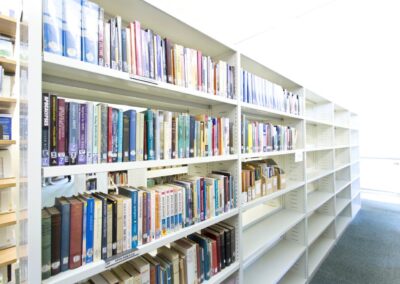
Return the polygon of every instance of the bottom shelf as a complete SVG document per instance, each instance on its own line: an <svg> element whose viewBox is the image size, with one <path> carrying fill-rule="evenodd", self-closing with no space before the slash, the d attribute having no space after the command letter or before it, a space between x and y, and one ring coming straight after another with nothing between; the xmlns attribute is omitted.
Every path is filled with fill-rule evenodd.
<svg viewBox="0 0 400 284"><path fill-rule="evenodd" d="M334 239L323 238L318 239L311 247L309 250L308 264L309 272L309 276L313 275L313 274L321 263L322 261L329 251L334 243Z"/></svg>
<svg viewBox="0 0 400 284"><path fill-rule="evenodd" d="M337 238L339 238L345 230L348 225L349 225L351 221L351 217L339 216L338 216L336 220L336 226Z"/></svg>
<svg viewBox="0 0 400 284"><path fill-rule="evenodd" d="M263 256L250 266L244 273L244 283L251 283L253 284L257 283L264 284L273 283L277 283L294 264L305 250L305 247L288 240L282 240L270 250Z"/></svg>
<svg viewBox="0 0 400 284"><path fill-rule="evenodd" d="M239 261L237 261L234 263L222 270L217 274L212 277L208 280L202 283L205 284L215 284L220 283L222 282L233 274L238 270L240 265Z"/></svg>
<svg viewBox="0 0 400 284"><path fill-rule="evenodd" d="M302 284L306 283L307 279L297 274L293 273L287 273L289 274L285 275L279 283L280 284Z"/></svg>
<svg viewBox="0 0 400 284"><path fill-rule="evenodd" d="M15 262L16 262L16 246L1 250L0 251L0 267L3 266L11 264Z"/></svg>

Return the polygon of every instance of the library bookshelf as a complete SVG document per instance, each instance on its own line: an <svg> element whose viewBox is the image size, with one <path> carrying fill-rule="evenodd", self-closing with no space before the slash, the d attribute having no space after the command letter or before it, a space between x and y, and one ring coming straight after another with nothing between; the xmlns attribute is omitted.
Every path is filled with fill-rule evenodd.
<svg viewBox="0 0 400 284"><path fill-rule="evenodd" d="M220 283L233 276L238 283L308 283L330 250L360 209L357 115L264 66L246 54L242 54L235 48L210 37L144 1L114 1L96 0L109 15L121 15L123 21L139 20L143 26L154 29L157 33L185 46L196 48L206 54L235 66L235 99L224 98L164 83L133 79L126 73L59 56L42 51L42 4L26 3L29 40L29 56L27 64L29 75L27 92L28 140L27 192L28 208L28 254L24 277L33 283L41 283L41 265L39 260L41 253L41 237L40 232L42 207L51 205L55 195L42 190L42 179L68 175L74 176L78 189L85 181L85 174L96 173L99 190L106 191L108 187L107 176L108 171L127 170L129 184L136 186L146 185L149 178L181 174L204 175L213 170L227 170L232 174L237 198L237 207L217 217L206 220L114 257L60 273L43 281L43 283L73 283L81 281L101 272L221 221L225 221L235 226L236 249L237 261L210 279L205 283ZM41 103L40 96L41 92L53 92L67 98L175 111L183 111L194 114L223 115L233 121L233 154L220 156L119 163L49 167L41 167L40 143L41 139ZM254 119L266 120L295 126L299 130L295 150L257 153L241 153L241 119L243 114ZM240 68L277 84L299 96L301 113L296 115L247 103L241 101ZM287 182L286 188L246 203L241 200L241 173L244 163L272 158L285 171Z"/></svg>

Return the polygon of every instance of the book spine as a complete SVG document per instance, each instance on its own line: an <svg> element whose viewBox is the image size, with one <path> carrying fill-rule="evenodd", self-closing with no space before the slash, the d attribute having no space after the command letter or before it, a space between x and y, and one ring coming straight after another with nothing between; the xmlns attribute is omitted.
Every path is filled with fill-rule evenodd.
<svg viewBox="0 0 400 284"><path fill-rule="evenodd" d="M81 60L81 7L81 0L63 0L63 55L70 58Z"/></svg>
<svg viewBox="0 0 400 284"><path fill-rule="evenodd" d="M100 118L101 120L99 125L101 129L100 134L100 138L101 144L99 148L100 154L100 159L101 163L104 163L108 161L108 137L109 135L108 130L109 132L108 126L109 122L108 121L108 109L106 105L102 104L100 106Z"/></svg>
<svg viewBox="0 0 400 284"><path fill-rule="evenodd" d="M146 115L147 133L147 155L148 160L153 160L155 159L154 146L154 134L153 111L149 109L149 110L146 111Z"/></svg>
<svg viewBox="0 0 400 284"><path fill-rule="evenodd" d="M137 248L138 244L138 193L136 190L132 192L132 236L132 248Z"/></svg>
<svg viewBox="0 0 400 284"><path fill-rule="evenodd" d="M69 165L73 165L77 164L78 150L78 146L79 124L79 104L77 103L72 102L68 105L70 106L69 119L69 151L68 149L69 155Z"/></svg>
<svg viewBox="0 0 400 284"><path fill-rule="evenodd" d="M42 235L41 245L42 251L41 249L42 254L41 259L41 271L42 279L46 279L50 277L51 275L51 237L52 233L51 226L51 220L50 216L47 212L45 208L42 211L41 227Z"/></svg>
<svg viewBox="0 0 400 284"><path fill-rule="evenodd" d="M184 132L185 138L185 158L189 158L190 156L190 143L191 145L190 136L190 118L189 114L185 114L184 118L185 120L185 134Z"/></svg>
<svg viewBox="0 0 400 284"><path fill-rule="evenodd" d="M131 73L135 75L137 75L136 62L136 55L135 36L135 27L133 22L132 21L129 25L130 35L130 39L129 43L130 45L131 69Z"/></svg>
<svg viewBox="0 0 400 284"><path fill-rule="evenodd" d="M160 120L159 112L160 111L156 110L154 112L153 118L154 136L155 160L159 160L160 158L161 153L160 148L160 138L161 140L160 133L160 127L159 118Z"/></svg>
<svg viewBox="0 0 400 284"><path fill-rule="evenodd" d="M112 135L111 139L112 143L112 162L117 162L118 160L118 135L119 129L118 125L119 115L119 110L114 108L113 107L112 114Z"/></svg>
<svg viewBox="0 0 400 284"><path fill-rule="evenodd" d="M108 120L107 127L107 131L106 135L107 139L107 150L108 148L107 155L107 162L111 163L113 160L113 143L112 139L113 135L113 111L112 107L108 107L107 110L107 122Z"/></svg>
<svg viewBox="0 0 400 284"><path fill-rule="evenodd" d="M54 166L58 165L57 152L57 134L58 130L57 125L57 117L58 119L57 112L57 105L58 107L57 100L57 96L53 95L50 95L50 166Z"/></svg>
<svg viewBox="0 0 400 284"><path fill-rule="evenodd" d="M96 104L93 108L93 130L91 136L92 134L93 139L92 156L93 164L95 164L99 163L99 117L100 113L99 112L99 108Z"/></svg>
<svg viewBox="0 0 400 284"><path fill-rule="evenodd" d="M166 74L167 82L173 84L174 84L174 80L173 71L174 68L173 63L173 46L172 42L168 39L165 39L165 50L166 70Z"/></svg>
<svg viewBox="0 0 400 284"><path fill-rule="evenodd" d="M60 55L62 55L63 51L63 42L62 38L63 22L63 0L44 0L43 3L43 47L44 51L49 52Z"/></svg>
<svg viewBox="0 0 400 284"><path fill-rule="evenodd" d="M93 135L94 121L94 109L93 111L94 106L93 102L88 102L87 105L86 126L86 163L88 164L92 164L93 162L93 143L94 139Z"/></svg>
<svg viewBox="0 0 400 284"><path fill-rule="evenodd" d="M111 66L111 26L110 22L104 24L104 41L103 45L104 53L104 65L105 67L110 68Z"/></svg>
<svg viewBox="0 0 400 284"><path fill-rule="evenodd" d="M121 31L121 35L122 53L122 71L124 72L128 72L128 67L127 50L126 46L127 38L126 29L122 29Z"/></svg>
<svg viewBox="0 0 400 284"><path fill-rule="evenodd" d="M118 110L118 131L117 136L118 134L117 143L118 147L117 154L117 160L118 162L122 162L123 158L123 112L122 110Z"/></svg>
<svg viewBox="0 0 400 284"><path fill-rule="evenodd" d="M69 265L69 269L73 269L78 267L82 265L82 261L81 257L82 253L82 249L81 245L82 239L82 227L83 215L82 217L83 209L81 201L75 203L71 203L71 210L70 215L71 213L70 230L70 246Z"/></svg>
<svg viewBox="0 0 400 284"><path fill-rule="evenodd" d="M99 9L98 28L98 65L103 66L104 66L105 62L104 57L105 56L104 51L104 27L104 10L101 6Z"/></svg>
<svg viewBox="0 0 400 284"><path fill-rule="evenodd" d="M87 204L86 225L86 263L90 263L93 262L93 248L94 228L94 199L92 198L87 198Z"/></svg>
<svg viewBox="0 0 400 284"><path fill-rule="evenodd" d="M117 63L118 57L117 59L118 53L117 55L118 52L116 28L116 20L115 18L111 18L109 22L110 24L110 57L111 69L118 70L118 61Z"/></svg>
<svg viewBox="0 0 400 284"><path fill-rule="evenodd" d="M78 164L86 164L86 153L87 139L86 135L87 135L86 129L87 125L87 104L79 104L79 139L78 146L79 144L78 153Z"/></svg>
<svg viewBox="0 0 400 284"><path fill-rule="evenodd" d="M81 207L83 208L82 213L82 234L81 251L81 255L82 265L85 265L86 263L86 227L87 209L87 200L78 198L82 203L83 206Z"/></svg>
<svg viewBox="0 0 400 284"><path fill-rule="evenodd" d="M69 122L70 108L70 104L71 103L67 102L65 104L65 120L64 118L65 126L64 142L65 144L65 165L69 165L70 164L69 157Z"/></svg>
<svg viewBox="0 0 400 284"><path fill-rule="evenodd" d="M57 102L58 103L57 110L57 132L57 155L58 165L64 165L65 163L65 100L63 99L58 99Z"/></svg>
<svg viewBox="0 0 400 284"><path fill-rule="evenodd" d="M129 114L129 126L130 124L129 131L129 160L132 161L136 161L136 140L137 132L136 134L137 128L136 129L137 120L137 116L136 111L132 110L131 110Z"/></svg>
<svg viewBox="0 0 400 284"><path fill-rule="evenodd" d="M83 61L98 65L99 51L99 34L98 30L99 14L99 7L96 3L86 0L82 0L82 57Z"/></svg>
<svg viewBox="0 0 400 284"><path fill-rule="evenodd" d="M154 60L155 60L154 53L155 46L154 45L154 36L152 30L147 30L147 36L148 36L147 40L148 44L149 62L149 74L150 78L155 79L156 79L155 74L156 74Z"/></svg>
<svg viewBox="0 0 400 284"><path fill-rule="evenodd" d="M124 162L129 161L129 157L130 137L129 133L130 131L130 118L129 111L125 112L124 111L123 118L123 160Z"/></svg>
<svg viewBox="0 0 400 284"><path fill-rule="evenodd" d="M178 158L184 158L185 151L184 150L184 119L183 114L179 114L178 119Z"/></svg>
<svg viewBox="0 0 400 284"><path fill-rule="evenodd" d="M107 258L111 257L113 255L112 250L112 237L113 219L113 207L111 203L108 203L107 206Z"/></svg>
<svg viewBox="0 0 400 284"><path fill-rule="evenodd" d="M116 255L117 253L117 236L118 224L117 226L118 220L118 214L117 203L115 202L113 202L113 206L112 210L113 214L112 227L112 255Z"/></svg>
<svg viewBox="0 0 400 284"><path fill-rule="evenodd" d="M137 204L137 230L138 242L138 246L142 245L143 243L143 191L137 191L138 195Z"/></svg>
<svg viewBox="0 0 400 284"><path fill-rule="evenodd" d="M122 20L120 16L117 16L116 19L116 28L117 38L116 36L117 42L117 54L118 54L117 58L118 66L118 70L122 70L123 61L122 56L122 50L123 46L122 39Z"/></svg>
<svg viewBox="0 0 400 284"><path fill-rule="evenodd" d="M135 53L136 65L136 74L140 76L143 76L142 63L142 46L141 39L142 41L141 34L141 27L140 22L136 21L133 22L134 28L135 37L134 35L135 51L137 52Z"/></svg>
<svg viewBox="0 0 400 284"><path fill-rule="evenodd" d="M52 276L57 274L61 271L60 268L61 268L60 263L61 259L60 258L60 253L61 231L61 214L55 214L57 215L52 215L51 220L51 274ZM43 232L42 233L44 236Z"/></svg>
<svg viewBox="0 0 400 284"><path fill-rule="evenodd" d="M106 259L107 257L107 244L108 240L107 236L108 224L108 207L107 200L106 198L102 198L102 205L101 203L102 209L101 229L101 259Z"/></svg>
<svg viewBox="0 0 400 284"><path fill-rule="evenodd" d="M61 213L61 267L61 271L65 271L68 270L69 265L70 235L70 205L68 204L63 204L58 207L58 208Z"/></svg>
<svg viewBox="0 0 400 284"><path fill-rule="evenodd" d="M50 101L49 94L44 93L42 99L42 166L49 166L50 164L49 149L50 151L49 143L50 137L49 139L50 133L49 134L50 120Z"/></svg>
<svg viewBox="0 0 400 284"><path fill-rule="evenodd" d="M128 27L126 28L124 28L126 35L126 39L124 47L125 47L126 53L126 62L127 64L126 69L129 74L132 74L132 68L131 70L132 65L131 58L131 35L130 28Z"/></svg>
<svg viewBox="0 0 400 284"><path fill-rule="evenodd" d="M147 211L148 207L147 200L147 193L145 192L143 192L142 203L143 201L142 210L142 243L144 244L148 242L147 223Z"/></svg>

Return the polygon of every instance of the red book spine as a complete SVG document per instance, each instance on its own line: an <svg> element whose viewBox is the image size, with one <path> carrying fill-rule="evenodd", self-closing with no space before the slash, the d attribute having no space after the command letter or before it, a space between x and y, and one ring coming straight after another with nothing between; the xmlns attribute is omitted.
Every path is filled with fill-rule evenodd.
<svg viewBox="0 0 400 284"><path fill-rule="evenodd" d="M202 53L201 51L197 51L197 76L198 90L202 91Z"/></svg>
<svg viewBox="0 0 400 284"><path fill-rule="evenodd" d="M137 75L142 76L143 76L142 67L142 56L141 45L142 47L141 38L141 27L140 22L136 21L134 21L135 39L135 44L136 58L135 56L136 62L136 69Z"/></svg>
<svg viewBox="0 0 400 284"><path fill-rule="evenodd" d="M108 107L108 125L107 129L108 129L107 137L108 151L107 156L107 160L110 164L112 161L113 146L112 139L112 121L113 123L112 114L112 107Z"/></svg>
<svg viewBox="0 0 400 284"><path fill-rule="evenodd" d="M217 244L216 240L212 240L212 271L212 275L214 275L218 273L218 266L219 268L218 261Z"/></svg>
<svg viewBox="0 0 400 284"><path fill-rule="evenodd" d="M69 265L69 269L73 269L82 266L82 261L81 257L82 253L82 223L83 215L82 217L83 209L83 203L73 198L70 201L70 248Z"/></svg>
<svg viewBox="0 0 400 284"><path fill-rule="evenodd" d="M57 138L57 147L58 165L64 165L65 163L65 111L65 100L63 99L58 99L57 103L58 103L57 123L58 127L57 129L58 133Z"/></svg>

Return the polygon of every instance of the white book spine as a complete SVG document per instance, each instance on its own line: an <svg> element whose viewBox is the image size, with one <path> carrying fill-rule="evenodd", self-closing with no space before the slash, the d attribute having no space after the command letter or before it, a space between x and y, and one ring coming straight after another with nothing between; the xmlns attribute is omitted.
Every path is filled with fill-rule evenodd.
<svg viewBox="0 0 400 284"><path fill-rule="evenodd" d="M86 163L88 164L92 164L93 160L92 158L93 148L93 102L88 102L87 105L87 121L86 134L87 138L86 153Z"/></svg>
<svg viewBox="0 0 400 284"><path fill-rule="evenodd" d="M153 191L149 192L151 196L150 198L151 202L151 218L150 216L151 222L151 232L150 230L151 239L154 240L155 238L155 229L156 219L155 221L156 214L155 197L155 193L156 192Z"/></svg>
<svg viewBox="0 0 400 284"><path fill-rule="evenodd" d="M130 28L125 28L126 34L126 51L127 61L128 73L131 74L132 72L132 68L131 51L131 39Z"/></svg>
<svg viewBox="0 0 400 284"><path fill-rule="evenodd" d="M92 133L93 137L93 151L92 155L93 163L94 164L98 163L99 159L99 136L98 138L99 132L99 110L98 106L94 106L93 111L93 129Z"/></svg>

